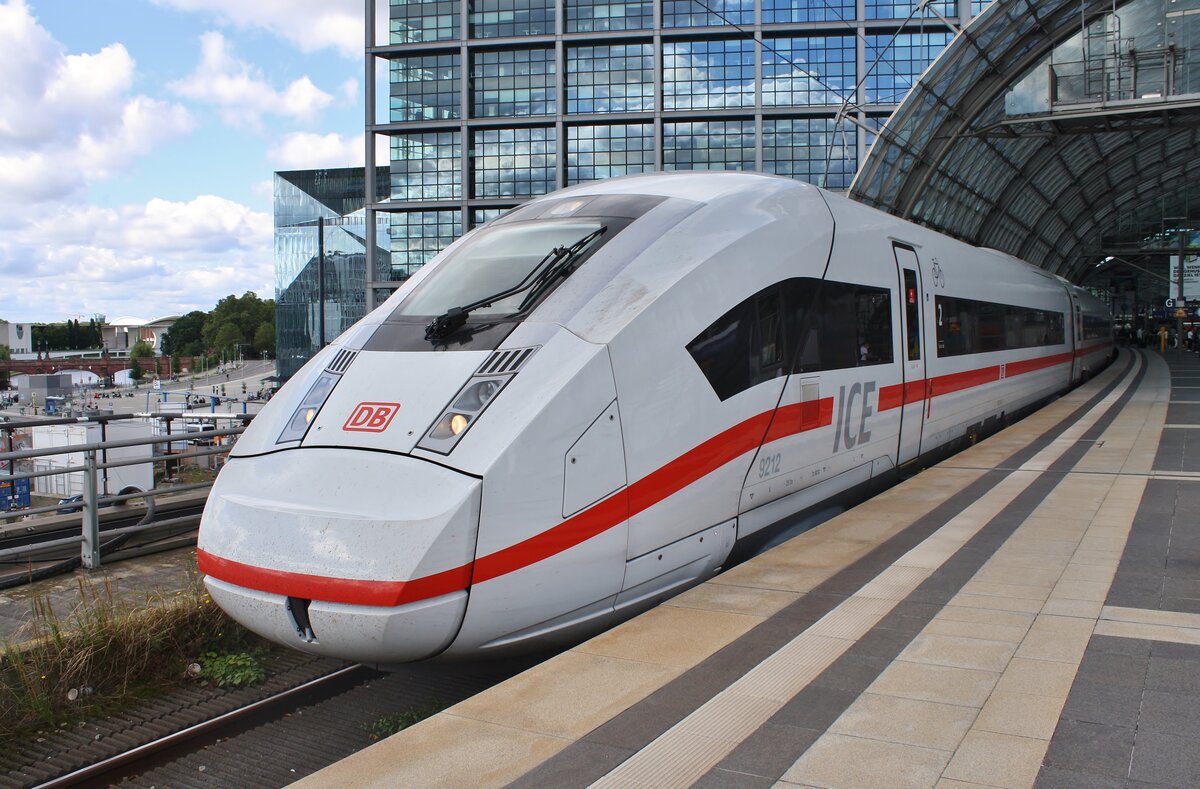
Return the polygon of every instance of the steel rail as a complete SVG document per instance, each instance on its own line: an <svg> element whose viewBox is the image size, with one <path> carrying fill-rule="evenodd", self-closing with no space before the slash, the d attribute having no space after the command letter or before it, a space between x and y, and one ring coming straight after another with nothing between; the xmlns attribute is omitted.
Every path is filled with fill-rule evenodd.
<svg viewBox="0 0 1200 789"><path fill-rule="evenodd" d="M149 523L101 530L101 536L105 538L127 534L148 534L157 531L164 531L183 526L199 527L201 512L167 519L153 521ZM59 548L79 545L85 538L81 535L77 534L64 537L21 544L11 547L0 549L0 559L30 555Z"/></svg>
<svg viewBox="0 0 1200 789"><path fill-rule="evenodd" d="M137 766L167 749L179 748L192 740L236 727L252 715L282 716L284 712L306 703L314 693L319 698L330 698L346 691L337 689L348 683L351 687L361 679L366 679L380 673L361 664L354 664L197 724L192 725L129 750L37 785L37 789L60 789L121 771L123 775L104 778L106 782L112 783L144 771Z"/></svg>

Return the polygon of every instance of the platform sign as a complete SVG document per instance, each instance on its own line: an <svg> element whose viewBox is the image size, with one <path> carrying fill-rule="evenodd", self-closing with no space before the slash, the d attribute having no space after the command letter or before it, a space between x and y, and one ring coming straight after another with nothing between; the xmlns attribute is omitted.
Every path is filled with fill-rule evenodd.
<svg viewBox="0 0 1200 789"><path fill-rule="evenodd" d="M1183 297L1190 299L1200 299L1200 256L1188 255L1184 259ZM1171 256L1169 275L1171 297L1178 299L1182 296L1178 290L1179 255Z"/></svg>
<svg viewBox="0 0 1200 789"><path fill-rule="evenodd" d="M0 479L0 510L10 510L30 507L30 479L8 480Z"/></svg>

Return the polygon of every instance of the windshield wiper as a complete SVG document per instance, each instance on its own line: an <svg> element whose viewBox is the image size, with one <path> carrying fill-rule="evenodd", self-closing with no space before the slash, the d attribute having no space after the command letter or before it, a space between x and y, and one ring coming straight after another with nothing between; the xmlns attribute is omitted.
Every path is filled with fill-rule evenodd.
<svg viewBox="0 0 1200 789"><path fill-rule="evenodd" d="M451 308L430 322L426 327L424 336L426 340L443 339L463 326L471 312L531 288L531 294L523 300L517 312L523 311L559 277L568 274L567 268L574 257L595 239L606 231L607 227L600 227L568 247L560 246L553 249L518 283L512 287L464 306Z"/></svg>

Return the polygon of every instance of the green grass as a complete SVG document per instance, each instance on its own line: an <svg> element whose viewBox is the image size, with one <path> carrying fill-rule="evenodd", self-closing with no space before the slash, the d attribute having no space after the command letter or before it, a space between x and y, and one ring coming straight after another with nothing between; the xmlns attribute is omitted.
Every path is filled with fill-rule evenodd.
<svg viewBox="0 0 1200 789"><path fill-rule="evenodd" d="M383 715L364 727L371 741L378 741L397 733L439 712L445 705L435 700L424 705L396 713Z"/></svg>
<svg viewBox="0 0 1200 789"><path fill-rule="evenodd" d="M44 600L35 599L31 638L19 645L6 642L0 648L0 741L18 738L44 728L86 719L180 684L201 681L239 685L261 680L264 673L255 656L258 640L226 616L211 600L198 580L173 596L158 596L136 605L119 600L108 583L93 585L79 581L80 603L72 614L61 619ZM202 671L188 670L193 663L199 663Z"/></svg>

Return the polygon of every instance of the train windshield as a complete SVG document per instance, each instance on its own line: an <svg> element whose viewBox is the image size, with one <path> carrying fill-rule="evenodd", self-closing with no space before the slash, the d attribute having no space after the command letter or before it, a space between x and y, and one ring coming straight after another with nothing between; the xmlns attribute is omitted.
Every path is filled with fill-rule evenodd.
<svg viewBox="0 0 1200 789"><path fill-rule="evenodd" d="M535 279L534 274L556 250L569 249L584 241L572 257L578 262L603 242L605 234L600 232L604 225L599 219L589 218L565 221L540 221L499 225L481 230L417 287L396 309L393 316L439 316L452 309L470 305L515 288L525 281ZM497 316L514 314L529 306L525 303L530 291L525 289L471 310L473 316Z"/></svg>

